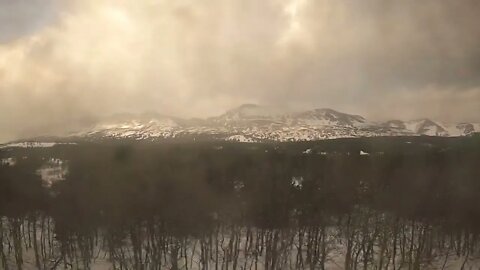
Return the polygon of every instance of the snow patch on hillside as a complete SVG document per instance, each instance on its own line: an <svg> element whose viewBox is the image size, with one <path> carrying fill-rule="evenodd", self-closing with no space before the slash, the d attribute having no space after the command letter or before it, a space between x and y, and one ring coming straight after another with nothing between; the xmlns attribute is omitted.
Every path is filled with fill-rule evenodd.
<svg viewBox="0 0 480 270"><path fill-rule="evenodd" d="M0 160L0 165L5 166L15 166L17 162L16 158L10 157L8 158L4 158Z"/></svg>
<svg viewBox="0 0 480 270"><path fill-rule="evenodd" d="M227 138L226 139L227 141L231 141L244 142L251 143L258 142L252 138L247 137L243 135L234 135Z"/></svg>
<svg viewBox="0 0 480 270"><path fill-rule="evenodd" d="M0 149L11 148L48 148L52 147L56 145L67 145L76 144L74 143L64 143L46 142L21 142L17 143L11 143L3 145L0 146Z"/></svg>
<svg viewBox="0 0 480 270"><path fill-rule="evenodd" d="M41 177L42 181L42 185L47 188L50 188L56 182L65 180L68 173L68 167L65 161L59 159L51 158L39 169L37 170L37 174Z"/></svg>

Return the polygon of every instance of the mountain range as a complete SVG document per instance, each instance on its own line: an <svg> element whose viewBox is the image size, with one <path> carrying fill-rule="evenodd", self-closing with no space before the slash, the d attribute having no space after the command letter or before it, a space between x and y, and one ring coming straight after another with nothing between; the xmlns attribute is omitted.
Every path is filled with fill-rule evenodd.
<svg viewBox="0 0 480 270"><path fill-rule="evenodd" d="M480 123L447 123L425 119L421 119L409 121L393 120L382 122L371 121L359 115L348 114L325 108L296 112L287 113L267 107L253 104L246 104L228 111L220 116L203 119L186 119L166 116L152 113L137 115L129 114L117 115L104 120L86 129L70 134L69 138L96 139L94 138L113 139L154 140L187 138L193 140L205 138L246 142L275 141L301 141L340 138L370 137L377 136L420 136L420 135L449 137L470 135L480 131Z"/></svg>

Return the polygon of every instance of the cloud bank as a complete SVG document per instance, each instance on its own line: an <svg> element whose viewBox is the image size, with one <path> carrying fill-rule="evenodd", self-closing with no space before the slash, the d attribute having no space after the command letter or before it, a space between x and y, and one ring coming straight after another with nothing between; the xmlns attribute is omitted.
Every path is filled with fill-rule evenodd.
<svg viewBox="0 0 480 270"><path fill-rule="evenodd" d="M480 2L472 0L445 1L323 0L181 0L177 1L155 0L29 0L0 0L0 102L0 141L40 134L63 131L112 113L154 111L179 116L211 116L246 102L296 109L301 108L328 107L377 119L429 117L455 121L479 121L480 103Z"/></svg>

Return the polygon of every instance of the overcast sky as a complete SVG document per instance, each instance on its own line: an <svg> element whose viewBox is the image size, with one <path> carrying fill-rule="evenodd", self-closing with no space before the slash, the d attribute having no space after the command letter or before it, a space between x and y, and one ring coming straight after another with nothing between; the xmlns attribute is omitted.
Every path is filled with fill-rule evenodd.
<svg viewBox="0 0 480 270"><path fill-rule="evenodd" d="M480 1L476 0L405 0L401 1L375 0L136 0L0 0L0 142L74 127L102 116L116 113L152 111L177 116L212 116L243 103L256 103L293 109L327 107L377 120L390 118L407 119L427 117L450 121L480 121Z"/></svg>

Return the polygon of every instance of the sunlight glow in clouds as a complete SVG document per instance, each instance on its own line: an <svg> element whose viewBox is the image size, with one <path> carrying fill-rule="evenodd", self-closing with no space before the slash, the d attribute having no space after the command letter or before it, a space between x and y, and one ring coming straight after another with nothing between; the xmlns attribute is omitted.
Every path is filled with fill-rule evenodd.
<svg viewBox="0 0 480 270"><path fill-rule="evenodd" d="M305 5L307 0L291 0L291 2L287 4L284 10L288 17L289 22L287 27L283 36L280 40L280 44L287 43L293 39L297 38L301 35L304 34L300 20L300 14L301 10Z"/></svg>
<svg viewBox="0 0 480 270"><path fill-rule="evenodd" d="M290 28L298 28L300 27L300 23L298 20L299 13L299 9L304 5L305 1L306 0L292 0L287 6L285 9L286 13L289 15L290 23Z"/></svg>

